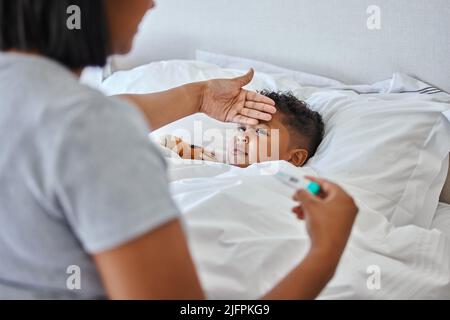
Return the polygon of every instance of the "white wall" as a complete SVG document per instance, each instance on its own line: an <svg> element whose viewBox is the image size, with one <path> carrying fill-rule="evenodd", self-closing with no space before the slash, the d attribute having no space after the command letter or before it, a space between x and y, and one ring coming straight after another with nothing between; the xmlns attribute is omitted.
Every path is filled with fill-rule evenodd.
<svg viewBox="0 0 450 320"><path fill-rule="evenodd" d="M142 25L142 31L137 38L135 50L125 59L119 59L119 66L126 68L152 61L179 58L193 58L196 49L200 49L253 58L304 71L332 77L350 83L368 83L388 78L396 71L408 73L450 91L450 0L160 0L155 11L150 13ZM375 3L381 8L381 30L374 31L367 28L367 7Z"/></svg>

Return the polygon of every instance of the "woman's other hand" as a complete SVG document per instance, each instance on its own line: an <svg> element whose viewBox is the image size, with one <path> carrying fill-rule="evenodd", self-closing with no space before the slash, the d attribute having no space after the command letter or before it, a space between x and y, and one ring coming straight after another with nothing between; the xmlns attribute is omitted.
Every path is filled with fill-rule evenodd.
<svg viewBox="0 0 450 320"><path fill-rule="evenodd" d="M272 114L276 113L275 103L270 99L257 93L243 89L243 87L250 83L254 76L254 70L252 69L245 75L232 79L218 79L205 82L200 111L215 119L225 122L232 122L242 124L255 125L262 121L271 121Z"/></svg>
<svg viewBox="0 0 450 320"><path fill-rule="evenodd" d="M305 220L308 232L311 239L311 251L325 253L334 257L335 262L337 263L346 245L358 212L358 209L353 199L342 188L335 184L325 180L311 177L306 178L321 185L321 194L317 197L305 190L298 191L294 196L294 200L299 201L300 205L292 210L300 219Z"/></svg>

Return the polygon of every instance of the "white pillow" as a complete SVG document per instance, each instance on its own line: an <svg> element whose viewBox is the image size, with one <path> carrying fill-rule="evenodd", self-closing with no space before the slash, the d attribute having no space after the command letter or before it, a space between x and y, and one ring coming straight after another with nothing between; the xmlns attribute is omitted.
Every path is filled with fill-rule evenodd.
<svg viewBox="0 0 450 320"><path fill-rule="evenodd" d="M213 64L198 61L178 60L171 60L152 63L127 71L117 71L101 83L94 86L107 94L132 93L144 93L160 91L179 86L187 83L201 81L214 78L231 78L240 76L245 74L246 70L227 69L223 69ZM257 71L253 80L246 88L250 90L262 89L262 88L274 90L293 90L299 87L299 83L290 76L285 74L271 75Z"/></svg>
<svg viewBox="0 0 450 320"><path fill-rule="evenodd" d="M335 87L344 85L342 82L325 77L298 71L288 69L273 65L265 62L244 58L220 54L200 50L196 50L196 60L204 62L211 63L226 69L233 69L246 70L252 68L259 72L275 75L282 75L289 76L300 84L305 86L326 87Z"/></svg>
<svg viewBox="0 0 450 320"><path fill-rule="evenodd" d="M334 92L321 92L311 96L308 101L312 108L323 115L326 126L326 136L316 155L309 164L321 175L349 184L366 192L364 203L373 210L381 212L396 226L413 224L426 228L430 227L436 210L441 190L445 180L443 162L446 158L450 149L450 124L443 112L450 109L449 104L434 102L428 97L412 95L362 95Z"/></svg>

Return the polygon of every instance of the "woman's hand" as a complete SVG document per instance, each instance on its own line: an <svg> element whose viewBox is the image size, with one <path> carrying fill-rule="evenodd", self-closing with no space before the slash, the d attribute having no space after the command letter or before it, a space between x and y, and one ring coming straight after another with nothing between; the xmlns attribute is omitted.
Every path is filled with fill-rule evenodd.
<svg viewBox="0 0 450 320"><path fill-rule="evenodd" d="M304 190L298 191L294 196L294 200L302 202L299 206L293 209L300 219L305 220L311 240L311 249L302 262L295 268L276 286L263 298L268 300L281 299L315 299L320 293L333 276L352 229L358 210L352 198L342 189L338 186L325 180L308 177L307 178L320 184L322 193L317 197Z"/></svg>
<svg viewBox="0 0 450 320"><path fill-rule="evenodd" d="M200 111L220 121L227 122L233 122L242 124L255 125L262 121L270 121L276 110L274 101L260 94L242 89L245 86L251 82L254 76L254 70L252 69L246 75L232 79L220 79L207 81L205 84Z"/></svg>
<svg viewBox="0 0 450 320"><path fill-rule="evenodd" d="M162 92L146 94L124 94L117 97L130 101L140 109L154 131L168 124L201 111L214 119L225 122L233 122L241 124L255 125L262 121L270 121L276 110L274 101L260 94L241 89L253 79L254 71L250 70L246 75L232 79L222 79L212 80L188 84Z"/></svg>
<svg viewBox="0 0 450 320"><path fill-rule="evenodd" d="M294 200L302 202L299 206L292 210L300 219L305 220L308 232L311 238L311 251L325 253L332 256L337 264L345 247L351 232L358 210L352 198L341 188L337 185L328 181L311 177L306 178L316 182L321 185L322 194L317 197L305 190L298 191L294 196Z"/></svg>

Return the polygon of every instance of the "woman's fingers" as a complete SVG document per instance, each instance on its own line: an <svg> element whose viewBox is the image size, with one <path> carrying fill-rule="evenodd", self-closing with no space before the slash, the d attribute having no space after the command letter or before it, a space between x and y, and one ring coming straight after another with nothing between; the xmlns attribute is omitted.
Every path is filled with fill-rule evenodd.
<svg viewBox="0 0 450 320"><path fill-rule="evenodd" d="M240 114L238 114L231 119L231 122L239 124L246 125L254 126L259 124L259 121L256 119L247 117Z"/></svg>
<svg viewBox="0 0 450 320"><path fill-rule="evenodd" d="M270 121L272 117L270 114L259 111L254 109L244 108L243 108L240 113L244 116L250 118L251 118L263 121Z"/></svg>
<svg viewBox="0 0 450 320"><path fill-rule="evenodd" d="M259 94L255 92L246 91L246 98L244 106L245 107L240 110L240 114L245 118L255 119L257 122L253 121L239 122L251 125L257 125L261 121L269 121L272 119L272 115L276 113L275 103L269 98Z"/></svg>
<svg viewBox="0 0 450 320"><path fill-rule="evenodd" d="M299 206L294 208L293 207L292 212L295 213L300 220L304 220L305 218L305 214L301 206Z"/></svg>
<svg viewBox="0 0 450 320"><path fill-rule="evenodd" d="M301 202L302 204L311 203L315 203L319 201L319 198L312 194L310 192L303 189L301 189L296 192L293 197L293 200Z"/></svg>
<svg viewBox="0 0 450 320"><path fill-rule="evenodd" d="M275 107L271 105L265 103L252 101L247 100L245 103L245 108L257 110L268 114L273 114L277 111Z"/></svg>
<svg viewBox="0 0 450 320"><path fill-rule="evenodd" d="M272 114L276 113L276 109L272 100L255 92L247 91L246 96L246 100L244 106L239 113L239 121L236 121L237 116L232 122L237 122L242 124L253 125L257 125L261 121L270 121L272 118Z"/></svg>
<svg viewBox="0 0 450 320"><path fill-rule="evenodd" d="M250 91L246 91L246 101L255 102L263 104L266 109L262 110L271 113L276 113L275 102L271 99L267 97L256 92Z"/></svg>

